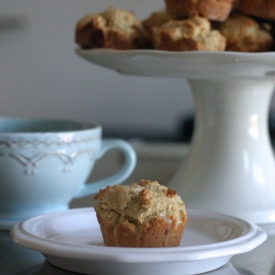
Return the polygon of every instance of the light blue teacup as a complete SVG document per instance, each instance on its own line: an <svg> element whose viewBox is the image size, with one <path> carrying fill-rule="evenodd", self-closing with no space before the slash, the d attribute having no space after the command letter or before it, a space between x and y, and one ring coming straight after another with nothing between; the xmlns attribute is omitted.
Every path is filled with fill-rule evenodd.
<svg viewBox="0 0 275 275"><path fill-rule="evenodd" d="M99 125L79 122L48 119L34 119L0 118L0 228L7 229L16 222L44 213L68 209L69 202L74 198L95 194L101 188L123 182L132 172L136 164L136 154L132 147L125 141L116 139L108 140L101 140L102 130ZM96 160L100 158L104 153L112 149L116 149L122 151L125 157L125 162L122 168L113 175L93 183L85 184L90 175Z"/></svg>

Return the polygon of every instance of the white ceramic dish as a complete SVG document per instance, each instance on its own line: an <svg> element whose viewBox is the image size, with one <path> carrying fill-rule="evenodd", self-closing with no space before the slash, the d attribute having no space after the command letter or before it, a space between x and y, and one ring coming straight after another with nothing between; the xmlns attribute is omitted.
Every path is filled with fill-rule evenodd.
<svg viewBox="0 0 275 275"><path fill-rule="evenodd" d="M41 252L50 263L64 269L85 274L137 275L147 275L156 274L160 275L175 274L181 275L202 273L216 269L226 264L230 259L234 255L250 251L265 241L267 234L257 226L233 217L218 214L214 214L188 209L189 221L180 246L171 248L130 248L104 247L99 226L93 208L81 208L42 215L14 225L11 232L13 240L18 245Z"/></svg>
<svg viewBox="0 0 275 275"><path fill-rule="evenodd" d="M143 76L168 77L194 79L219 79L232 77L242 79L257 79L274 78L275 74L275 52L257 53L221 52L205 52L201 51L179 52L175 52L151 50L123 50L101 49L84 50L79 48L75 50L79 56L93 63L118 71L119 73Z"/></svg>

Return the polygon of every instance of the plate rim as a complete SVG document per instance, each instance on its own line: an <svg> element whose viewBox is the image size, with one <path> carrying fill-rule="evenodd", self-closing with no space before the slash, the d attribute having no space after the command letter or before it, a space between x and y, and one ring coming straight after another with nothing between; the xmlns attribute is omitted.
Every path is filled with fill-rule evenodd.
<svg viewBox="0 0 275 275"><path fill-rule="evenodd" d="M222 51L184 51L180 52L144 49L120 50L104 48L88 49L83 49L79 47L74 50L79 57L96 65L113 70L121 74L127 75L153 77L162 77L188 79L228 80L228 76L232 79L246 79L253 80L257 79L273 81L275 77L275 52L263 52L257 53Z"/></svg>
<svg viewBox="0 0 275 275"><path fill-rule="evenodd" d="M226 56L232 56L237 57L235 56L246 57L256 57L256 58L264 56L270 56L274 55L275 57L275 51L263 52L251 52L217 51L167 51L163 50L145 49L138 49L120 50L108 48L100 48L88 49L84 49L80 47L76 47L74 51L80 54L92 54L90 53L97 54L113 54L117 55L138 54L146 54L166 56L179 56L202 55L206 55L211 56L209 55Z"/></svg>
<svg viewBox="0 0 275 275"><path fill-rule="evenodd" d="M44 236L35 235L27 226L34 222L38 225L43 221L62 215L75 215L86 212L95 214L93 207L87 207L55 212L42 215L17 223L11 228L11 234L13 242L19 245L42 253L59 257L72 257L84 260L95 260L119 262L129 263L162 262L191 261L206 260L224 256L232 256L238 254L244 253L253 249L265 241L267 237L266 232L256 225L235 217L191 209L187 209L190 216L192 213L199 214L210 215L211 217L222 218L240 223L248 227L248 232L237 238L218 243L198 246L160 248L132 248L110 247L91 245L75 244L49 239ZM145 255L150 254L150 257L139 257L140 254ZM165 256L165 258L159 256Z"/></svg>
<svg viewBox="0 0 275 275"><path fill-rule="evenodd" d="M200 58L201 60L200 65L202 66L203 62L208 62L213 65L219 66L217 65L233 64L235 65L244 63L258 64L266 66L271 66L274 71L275 64L275 60L271 57L275 57L275 52L257 52L253 53L247 52L219 51L166 51L162 50L140 49L121 50L106 48L84 49L77 47L74 51L78 56L94 63L98 65L106 67L110 69L116 70L121 73L126 74L129 69L123 70L120 68L121 64L132 62L134 62L135 58L144 58L148 57L153 58L157 58L162 61L163 59L167 62L168 59L175 59L191 60L195 58ZM116 61L119 65L114 66L114 64L106 63L107 58L113 61ZM98 58L104 56L105 61L99 60ZM121 63L121 58L125 59Z"/></svg>

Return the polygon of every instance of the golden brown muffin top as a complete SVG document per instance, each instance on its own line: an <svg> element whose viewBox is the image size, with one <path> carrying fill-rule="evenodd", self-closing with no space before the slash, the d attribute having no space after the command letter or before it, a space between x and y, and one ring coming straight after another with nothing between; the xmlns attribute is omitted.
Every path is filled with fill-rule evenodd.
<svg viewBox="0 0 275 275"><path fill-rule="evenodd" d="M203 17L196 16L183 20L172 20L166 23L159 28L154 34L154 45L155 49L161 49L177 51L184 50L199 50L216 51L214 50L223 51L225 48L225 38L221 35L219 31L211 29L211 24L209 20Z"/></svg>
<svg viewBox="0 0 275 275"><path fill-rule="evenodd" d="M77 22L76 28L82 28L86 25L90 23L92 19L97 18L101 24L103 26L108 29L127 32L131 33L135 28L141 28L141 23L136 17L133 12L122 9L111 7L110 7L104 11L97 13L91 13L84 16Z"/></svg>
<svg viewBox="0 0 275 275"><path fill-rule="evenodd" d="M222 34L226 37L227 41L227 46L226 50L232 51L247 52L261 52L268 51L272 50L273 44L274 42L271 33L271 26L267 24L261 24L254 19L250 17L240 13L232 13L232 15L224 22L220 24L219 29Z"/></svg>
<svg viewBox="0 0 275 275"><path fill-rule="evenodd" d="M184 203L174 190L170 189L165 186L161 185L156 181L141 180L140 182L125 186L121 185L109 186L98 193L95 198L98 199L98 203L95 207L96 211L101 211L105 217L107 219L111 222L116 223L126 220L128 220L138 226L150 221L153 218L158 217L162 217L168 221L172 218L177 220L181 224L182 218L186 216L185 206Z"/></svg>

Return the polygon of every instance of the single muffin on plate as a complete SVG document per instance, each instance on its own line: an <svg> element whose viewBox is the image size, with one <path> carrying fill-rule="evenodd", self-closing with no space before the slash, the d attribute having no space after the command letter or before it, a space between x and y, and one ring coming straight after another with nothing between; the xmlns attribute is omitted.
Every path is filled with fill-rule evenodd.
<svg viewBox="0 0 275 275"><path fill-rule="evenodd" d="M83 17L77 22L75 32L75 42L82 48L101 48L124 49L136 49L145 47L146 44L145 33L144 29L141 23L132 12L111 7L102 12L88 14Z"/></svg>
<svg viewBox="0 0 275 275"><path fill-rule="evenodd" d="M176 15L183 18L187 17L200 16L208 18L209 20L218 21L223 21L227 19L232 9L234 0L165 0L166 6L167 11Z"/></svg>
<svg viewBox="0 0 275 275"><path fill-rule="evenodd" d="M226 44L226 40L224 36L217 30L212 30L210 21L202 17L196 16L183 20L172 20L167 22L157 29L154 34L153 41L154 48L159 50L176 51L224 51Z"/></svg>
<svg viewBox="0 0 275 275"><path fill-rule="evenodd" d="M273 49L274 43L273 38L271 33L273 28L268 24L261 24L254 19L250 17L240 13L234 13L224 22L220 23L218 28L222 35L226 37L226 51L251 52L261 52L270 51Z"/></svg>
<svg viewBox="0 0 275 275"><path fill-rule="evenodd" d="M101 230L105 246L128 247L170 247L179 246L188 219L186 212L184 203L175 191L171 190L155 181L141 180L140 182L129 185L119 185L111 186L99 191L95 198L99 201L95 207L94 206Z"/></svg>

